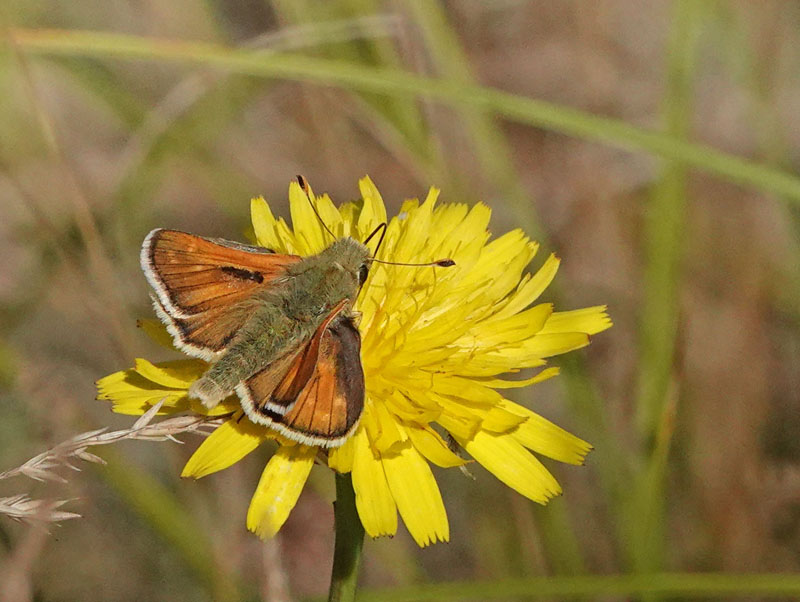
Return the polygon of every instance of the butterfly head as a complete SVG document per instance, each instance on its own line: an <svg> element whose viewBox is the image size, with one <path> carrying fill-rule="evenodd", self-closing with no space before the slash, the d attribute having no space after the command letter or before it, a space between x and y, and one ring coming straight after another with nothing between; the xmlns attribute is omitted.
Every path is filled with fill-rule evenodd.
<svg viewBox="0 0 800 602"><path fill-rule="evenodd" d="M327 256L328 260L323 263L330 265L330 272L328 276L332 281L340 281L343 288L358 290L364 283L368 275L371 258L370 252L366 245L350 237L344 237L337 240L320 255Z"/></svg>

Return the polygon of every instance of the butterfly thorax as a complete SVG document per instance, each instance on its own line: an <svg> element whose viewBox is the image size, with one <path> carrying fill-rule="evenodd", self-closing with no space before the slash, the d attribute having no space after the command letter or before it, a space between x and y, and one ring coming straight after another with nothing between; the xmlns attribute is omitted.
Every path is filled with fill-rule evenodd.
<svg viewBox="0 0 800 602"><path fill-rule="evenodd" d="M325 317L331 309L344 299L350 300L351 304L355 302L370 254L366 246L350 237L345 237L338 240L319 254L305 258L289 269L288 288L284 304L287 314L296 319L316 321Z"/></svg>

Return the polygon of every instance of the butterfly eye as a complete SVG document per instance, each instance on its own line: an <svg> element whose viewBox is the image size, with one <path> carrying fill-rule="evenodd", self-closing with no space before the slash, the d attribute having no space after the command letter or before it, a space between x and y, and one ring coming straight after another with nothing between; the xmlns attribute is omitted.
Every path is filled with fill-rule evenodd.
<svg viewBox="0 0 800 602"><path fill-rule="evenodd" d="M367 279L369 270L367 265L365 264L360 266L358 273L358 278L359 286L362 286Z"/></svg>

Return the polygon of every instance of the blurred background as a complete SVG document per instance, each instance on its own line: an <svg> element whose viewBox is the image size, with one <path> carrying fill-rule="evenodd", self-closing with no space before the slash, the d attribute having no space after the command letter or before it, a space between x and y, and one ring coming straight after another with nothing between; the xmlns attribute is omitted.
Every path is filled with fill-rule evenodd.
<svg viewBox="0 0 800 602"><path fill-rule="evenodd" d="M800 3L785 1L585 2L434 0L5 0L0 64L0 472L81 431L132 424L95 399L94 380L132 365L134 357L169 358L136 327L136 317L152 316L137 251L148 230L160 226L243 241L252 196L265 195L277 214L287 215L287 185L298 172L340 203L357 196L357 178L369 173L393 213L405 198L423 196L431 184L441 188L443 201L490 204L495 235L519 226L544 244L532 270L553 250L563 259L557 285L546 294L563 309L606 303L616 325L585 350L552 361L563 369L560 378L518 392L514 398L596 445L585 467L549 464L566 493L543 508L525 500L476 466L473 481L457 470L436 470L451 523L451 542L420 550L402 529L396 538L366 542L362 599L522 599L517 579L540 577L569 593L577 575L660 574L679 591L688 573L715 572L722 589L736 590L738 573L774 573L770 588L789 600L800 594L792 574L800 568L800 208ZM298 600L326 594L332 555L332 476L318 467L279 537L265 545L245 530L245 511L270 449L261 449L233 468L197 482L177 477L200 438L187 434L184 445L130 441L98 450L108 467L82 463L82 472L61 471L67 483L38 483L22 477L0 481L0 494L74 500L64 507L84 516L51 528L49 537L0 515L0 565L30 585L34 600ZM429 583L477 583L456 592L433 594ZM63 35L69 29L137 36ZM763 589L724 597L761 600ZM491 595L476 584L491 581Z"/></svg>

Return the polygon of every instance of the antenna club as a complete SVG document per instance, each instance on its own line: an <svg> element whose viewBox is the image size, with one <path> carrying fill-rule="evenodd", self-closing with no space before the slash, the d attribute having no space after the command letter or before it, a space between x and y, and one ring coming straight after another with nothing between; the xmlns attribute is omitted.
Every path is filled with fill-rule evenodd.
<svg viewBox="0 0 800 602"><path fill-rule="evenodd" d="M430 262L422 263L393 262L391 261L379 260L372 257L366 261L388 265L411 267L450 267L455 265L455 261L449 258Z"/></svg>

